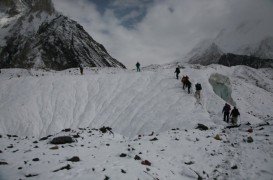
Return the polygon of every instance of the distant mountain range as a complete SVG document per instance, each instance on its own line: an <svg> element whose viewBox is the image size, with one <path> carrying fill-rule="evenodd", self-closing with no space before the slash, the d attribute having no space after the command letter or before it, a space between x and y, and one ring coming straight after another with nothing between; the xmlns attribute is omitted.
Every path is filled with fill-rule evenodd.
<svg viewBox="0 0 273 180"><path fill-rule="evenodd" d="M123 64L110 56L102 44L100 44L93 39L84 29L81 25L56 11L51 0L0 0L0 68L41 68L59 70L75 67L77 67L81 64L91 67L115 67L126 68Z"/></svg>
<svg viewBox="0 0 273 180"><path fill-rule="evenodd" d="M247 65L251 67L257 68L266 67L273 67L273 37L266 37L259 42L255 44L250 44L241 46L237 50L231 51L223 50L224 48L217 44L217 39L213 40L209 39L210 40L204 40L201 42L189 52L185 58L189 63L196 64L206 65L213 64L220 64L232 66L235 65Z"/></svg>

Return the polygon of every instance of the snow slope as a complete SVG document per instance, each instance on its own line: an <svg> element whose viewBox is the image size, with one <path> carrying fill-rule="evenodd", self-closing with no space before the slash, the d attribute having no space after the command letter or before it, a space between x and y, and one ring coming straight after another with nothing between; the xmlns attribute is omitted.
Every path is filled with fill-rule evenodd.
<svg viewBox="0 0 273 180"><path fill-rule="evenodd" d="M2 69L0 76L0 142L1 146L0 161L9 163L0 167L0 179L24 179L27 174L37 174L34 179L108 179L157 179L195 179L199 176L206 179L272 179L273 141L272 137L273 103L273 69L254 69L244 66L226 67L218 65L205 66L191 65L184 65L181 75L188 75L193 84L200 82L203 86L201 104L196 100L193 94L188 94L182 88L181 83L174 78L174 70L176 65L171 64L163 66L151 66L138 73L128 70L112 68L103 69L93 68L86 68L83 76L79 75L79 70L73 69L58 72L52 71L41 71L17 69ZM231 95L241 113L239 121L242 125L238 128L226 129L227 124L222 121L222 108L225 102L213 90L208 78L217 73L229 78ZM48 149L54 146L48 143L53 137L64 135L74 135L79 134L80 138L75 138L76 142L58 146L58 150ZM94 128L109 126L113 128L114 134L109 133L103 134ZM135 155L139 155L142 160L147 160L151 162L151 166L142 165L140 161L134 159ZM195 128L199 122L209 127L208 131L201 131ZM80 157L80 162L71 163L65 160L75 155ZM72 165L70 170L53 171L68 164ZM54 135L47 140L38 141L41 136ZM65 128L73 128L70 132L59 132ZM20 137L12 137L4 134L16 134ZM255 142L247 143L249 137L253 138ZM213 139L218 134L222 140ZM120 153L125 153L126 157L120 157ZM39 161L33 161L38 156ZM253 133L247 131L253 129Z"/></svg>

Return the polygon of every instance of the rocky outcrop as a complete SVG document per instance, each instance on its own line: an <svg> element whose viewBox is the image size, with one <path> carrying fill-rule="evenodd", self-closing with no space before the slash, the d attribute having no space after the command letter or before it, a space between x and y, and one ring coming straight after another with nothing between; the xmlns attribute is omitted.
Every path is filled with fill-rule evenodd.
<svg viewBox="0 0 273 180"><path fill-rule="evenodd" d="M228 53L221 56L218 62L218 64L221 64L226 66L230 66L243 65L250 66L250 67L258 69L259 68L273 68L273 60L271 59L261 59L257 57L244 55L239 55Z"/></svg>

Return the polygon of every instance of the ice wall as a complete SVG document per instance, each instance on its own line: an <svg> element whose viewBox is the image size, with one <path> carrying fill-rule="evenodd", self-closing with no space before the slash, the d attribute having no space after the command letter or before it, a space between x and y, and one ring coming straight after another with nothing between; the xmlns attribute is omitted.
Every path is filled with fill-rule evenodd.
<svg viewBox="0 0 273 180"><path fill-rule="evenodd" d="M232 95L231 85L230 81L228 77L221 74L215 73L210 76L209 81L212 87L213 87L213 91L220 97L227 102L232 105L235 106L236 104L232 98L231 93Z"/></svg>

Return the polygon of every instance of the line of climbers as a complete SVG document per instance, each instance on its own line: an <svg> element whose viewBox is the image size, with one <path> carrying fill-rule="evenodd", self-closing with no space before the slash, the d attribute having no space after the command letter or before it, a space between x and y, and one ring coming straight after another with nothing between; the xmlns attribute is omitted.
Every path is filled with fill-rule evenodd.
<svg viewBox="0 0 273 180"><path fill-rule="evenodd" d="M231 116L231 122L233 125L237 125L238 120L238 116L240 115L239 111L234 105L234 107L230 114L231 106L227 103L225 103L225 105L222 111L223 114L224 112L224 121L228 123L229 123L229 119ZM183 90L184 90L186 86L188 89L188 94L190 94L191 84L193 84L189 81L189 77L187 75L182 77L181 81L183 85ZM200 83L196 83L195 86L196 91L195 94L196 99L200 102L201 97L201 93L202 87ZM179 79L180 69L180 67L178 66L175 71L174 73L176 73L176 79Z"/></svg>

